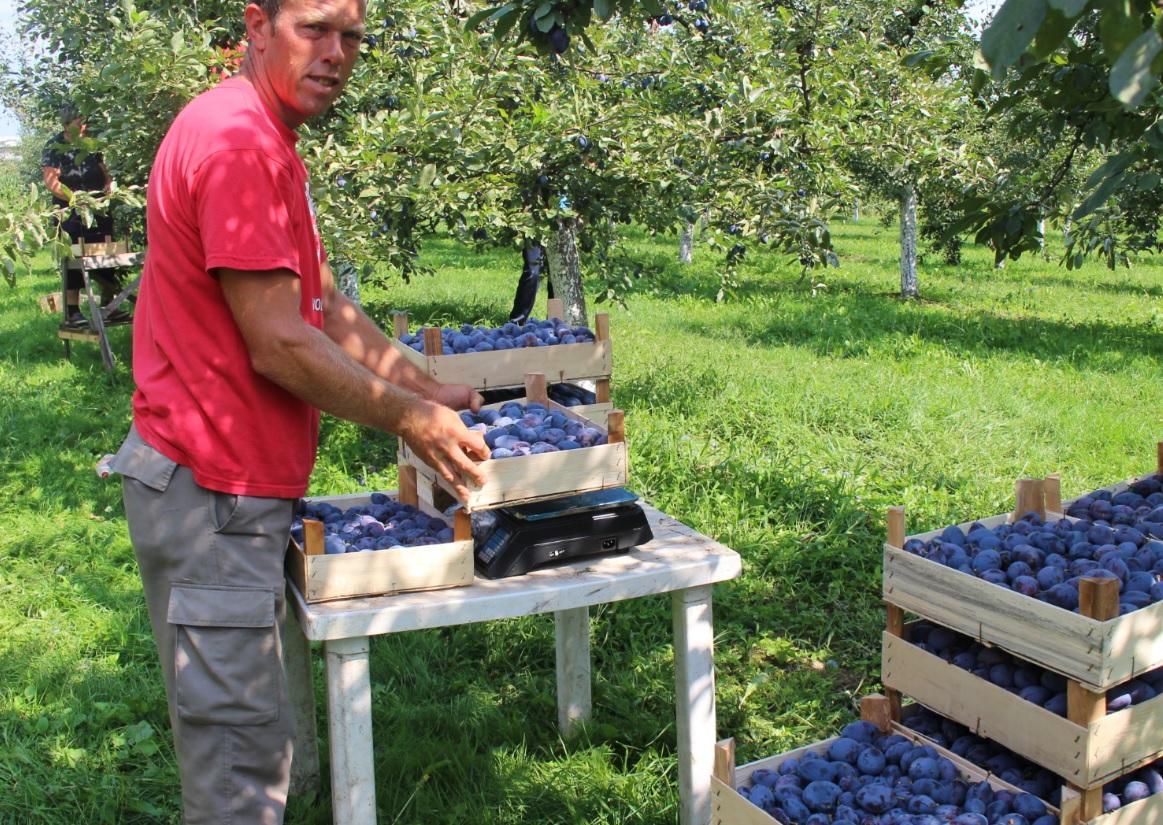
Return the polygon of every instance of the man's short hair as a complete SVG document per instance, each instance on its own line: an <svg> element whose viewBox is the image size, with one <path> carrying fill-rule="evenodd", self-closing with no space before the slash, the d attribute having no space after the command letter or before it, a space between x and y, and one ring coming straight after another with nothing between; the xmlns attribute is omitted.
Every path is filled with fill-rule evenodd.
<svg viewBox="0 0 1163 825"><path fill-rule="evenodd" d="M266 14L269 19L273 21L276 17L281 8L282 0L255 0L259 6Z"/></svg>
<svg viewBox="0 0 1163 825"><path fill-rule="evenodd" d="M62 126L67 126L79 117L80 114L75 104L71 103L64 103L58 109L58 116Z"/></svg>

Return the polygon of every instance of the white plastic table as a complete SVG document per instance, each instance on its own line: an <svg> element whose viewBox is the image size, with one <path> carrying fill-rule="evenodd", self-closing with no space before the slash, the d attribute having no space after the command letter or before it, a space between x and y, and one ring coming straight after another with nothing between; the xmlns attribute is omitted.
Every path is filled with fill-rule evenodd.
<svg viewBox="0 0 1163 825"><path fill-rule="evenodd" d="M373 825L376 821L369 645L370 636L553 612L555 616L558 723L564 732L591 715L589 606L671 592L675 656L676 710L681 825L708 825L711 815L711 789L716 731L712 614L712 584L737 577L742 570L739 554L644 504L655 539L629 553L600 557L501 580L476 579L470 587L309 604L288 579L289 620L284 645L289 688L296 709L297 735L292 773L292 792L318 782L318 754L308 640L323 641L326 668L329 740L334 820L337 825Z"/></svg>

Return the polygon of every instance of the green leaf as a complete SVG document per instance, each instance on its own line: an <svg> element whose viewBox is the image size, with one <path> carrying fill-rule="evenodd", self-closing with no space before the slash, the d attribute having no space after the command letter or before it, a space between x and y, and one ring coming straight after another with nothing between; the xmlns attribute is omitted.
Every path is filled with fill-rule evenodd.
<svg viewBox="0 0 1163 825"><path fill-rule="evenodd" d="M1163 40L1153 28L1149 28L1138 36L1120 55L1112 67L1109 79L1110 92L1128 109L1134 109L1141 103L1148 93L1158 85L1159 79L1152 71L1152 63L1163 49Z"/></svg>
<svg viewBox="0 0 1163 825"><path fill-rule="evenodd" d="M499 10L493 18L495 22L494 38L498 39L503 39L518 21L520 18L519 9L513 4L508 4L502 9L508 9L508 11Z"/></svg>
<svg viewBox="0 0 1163 825"><path fill-rule="evenodd" d="M418 184L420 188L427 188L431 186L436 177L437 172L436 165L431 163L424 166L421 173Z"/></svg>
<svg viewBox="0 0 1163 825"><path fill-rule="evenodd" d="M593 0L593 9L600 19L607 20L613 15L614 9L612 0Z"/></svg>
<svg viewBox="0 0 1163 825"><path fill-rule="evenodd" d="M1129 153L1121 153L1110 157L1089 176L1086 183L1087 189L1096 186L1101 181L1114 175L1121 174L1136 159L1134 155Z"/></svg>
<svg viewBox="0 0 1163 825"><path fill-rule="evenodd" d="M1159 186L1161 179L1159 174L1154 172L1149 172L1138 179L1135 186L1141 191L1146 192L1150 192L1155 190Z"/></svg>
<svg viewBox="0 0 1163 825"><path fill-rule="evenodd" d="M1052 8L1046 15L1036 34L1031 51L1038 60L1043 60L1055 51L1073 28L1075 21L1066 15Z"/></svg>
<svg viewBox="0 0 1163 825"><path fill-rule="evenodd" d="M981 49L995 77L1000 79L1006 69L1015 63L1027 49L1041 25L1046 13L1046 0L1006 0L982 35Z"/></svg>
<svg viewBox="0 0 1163 825"><path fill-rule="evenodd" d="M1069 18L1073 19L1083 12L1089 4L1089 0L1048 0L1049 6Z"/></svg>
<svg viewBox="0 0 1163 825"><path fill-rule="evenodd" d="M1098 28L1104 51L1112 64L1116 62L1125 49L1139 36L1142 30L1139 20L1139 15L1134 6L1134 0L1107 0L1103 5Z"/></svg>
<svg viewBox="0 0 1163 825"><path fill-rule="evenodd" d="M556 15L552 13L544 17L536 20L536 28L543 33L545 33L552 29L557 23Z"/></svg>
<svg viewBox="0 0 1163 825"><path fill-rule="evenodd" d="M1104 204L1117 189L1121 187L1125 175L1126 167L1134 160L1133 156L1124 156L1120 155L1107 161L1091 178L1092 182L1100 173L1107 169L1107 175L1102 182L1075 211L1072 217L1076 221L1090 214Z"/></svg>
<svg viewBox="0 0 1163 825"><path fill-rule="evenodd" d="M465 24L466 31L472 31L476 29L487 19L493 16L496 12L496 8L490 7L471 15Z"/></svg>
<svg viewBox="0 0 1163 825"><path fill-rule="evenodd" d="M550 15L554 12L555 6L551 0L547 0L547 2L543 2L537 7L533 13L533 17L538 20Z"/></svg>

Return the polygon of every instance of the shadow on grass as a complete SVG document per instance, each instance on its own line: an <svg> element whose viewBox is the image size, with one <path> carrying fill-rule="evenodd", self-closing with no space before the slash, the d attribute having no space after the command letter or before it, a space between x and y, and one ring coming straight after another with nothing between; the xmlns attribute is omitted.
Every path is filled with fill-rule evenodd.
<svg viewBox="0 0 1163 825"><path fill-rule="evenodd" d="M986 356L1003 352L1018 353L1044 360L1067 361L1082 368L1106 364L1108 358L1163 357L1163 332L1144 324L1102 321L1072 322L1034 317L1011 317L982 310L953 312L938 302L903 302L891 296L850 293L809 309L760 318L755 316L706 323L690 321L684 322L688 333L710 339L737 340L739 333L752 344L764 346L796 345L808 348L822 356L853 358L867 356L872 349L892 347L892 342L914 337L952 351Z"/></svg>

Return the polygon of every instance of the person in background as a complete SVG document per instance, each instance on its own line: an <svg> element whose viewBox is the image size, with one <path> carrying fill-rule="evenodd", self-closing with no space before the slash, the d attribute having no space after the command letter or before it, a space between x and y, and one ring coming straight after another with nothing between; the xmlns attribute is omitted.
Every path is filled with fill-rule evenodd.
<svg viewBox="0 0 1163 825"><path fill-rule="evenodd" d="M467 430L455 409L480 409L481 398L470 386L441 384L411 365L362 311L337 290L316 225L306 167L296 149L298 126L328 110L349 80L366 29L364 0L262 0L244 6L248 47L239 73L193 99L171 124L152 165L147 198L147 255L135 316L133 425L110 467L122 475L126 516L162 667L180 777L185 825L279 825L284 817L293 749L293 718L282 660L286 600L284 562L296 500L305 494L317 451L320 411L398 435L465 498L469 482L484 482L476 462L490 455L481 434Z"/></svg>
<svg viewBox="0 0 1163 825"><path fill-rule="evenodd" d="M523 265L521 275L519 279L509 320L522 325L533 312L538 292L541 275L547 264L545 249L539 242L527 242L522 253ZM548 298L554 298L552 282L547 280Z"/></svg>
<svg viewBox="0 0 1163 825"><path fill-rule="evenodd" d="M47 142L42 153L42 171L44 184L51 194L55 207L69 208L72 192L110 193L112 185L112 179L100 153L85 151L81 143L87 132L87 126L73 105L67 104L59 112L62 129ZM113 235L113 217L107 212L92 213L92 225L87 226L78 211L72 208L60 221L60 229L68 235L71 244L101 242ZM68 270L65 288L65 328L80 329L88 327L88 321L80 311L80 292L83 282L80 270ZM120 286L116 268L90 270L90 278L98 283L102 305L107 304ZM129 320L128 312L119 309L109 314L105 321L115 323Z"/></svg>

